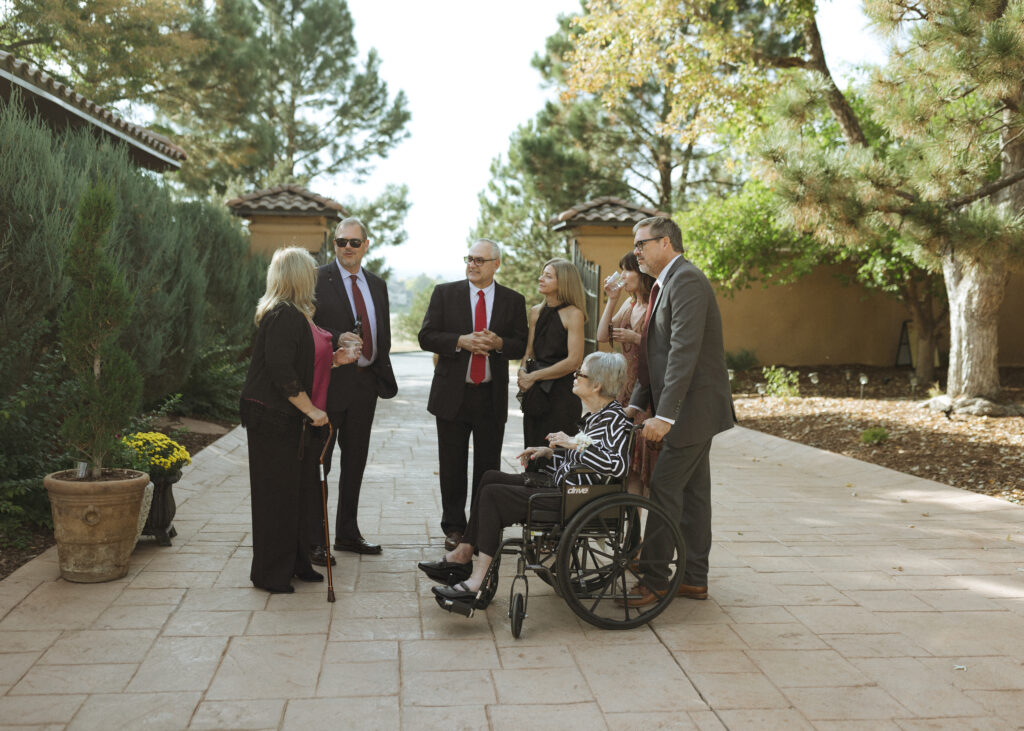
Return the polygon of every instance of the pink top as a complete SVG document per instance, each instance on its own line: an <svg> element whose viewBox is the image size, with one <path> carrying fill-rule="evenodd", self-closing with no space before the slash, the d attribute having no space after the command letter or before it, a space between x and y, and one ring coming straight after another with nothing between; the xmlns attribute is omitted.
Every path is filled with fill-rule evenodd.
<svg viewBox="0 0 1024 731"><path fill-rule="evenodd" d="M320 328L315 323L310 323L315 349L314 368L311 401L316 408L326 410L327 397L333 356L332 337L329 332Z"/></svg>

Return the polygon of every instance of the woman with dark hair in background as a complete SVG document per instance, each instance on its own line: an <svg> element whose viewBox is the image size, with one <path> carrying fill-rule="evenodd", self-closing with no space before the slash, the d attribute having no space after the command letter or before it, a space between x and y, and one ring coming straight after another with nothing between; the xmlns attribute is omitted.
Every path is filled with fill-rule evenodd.
<svg viewBox="0 0 1024 731"><path fill-rule="evenodd" d="M250 577L253 584L272 593L293 593L292 576L308 582L321 582L324 577L311 567L304 527L311 492L319 484L317 472L319 454L327 435L326 399L331 367L356 361L360 339L351 333L342 334L335 352L331 334L313 324L316 263L307 250L293 247L276 250L268 269L266 291L257 304L255 319L258 329L248 374L242 391L240 409L242 425L246 428L250 476L253 543L253 554Z"/></svg>
<svg viewBox="0 0 1024 731"><path fill-rule="evenodd" d="M615 398L624 408L630 406L630 400L637 378L642 330L649 304L650 293L655 281L653 277L640 271L638 261L634 253L629 252L619 260L620 276L616 279L614 274L607 279L605 285L607 303L597 328L597 341L619 344L627 363L627 373L625 383ZM630 493L648 495L651 476L657 453L650 443L638 436L632 457L628 484ZM635 424L641 424L652 415L645 410L635 416ZM623 294L628 295L619 307Z"/></svg>
<svg viewBox="0 0 1024 731"><path fill-rule="evenodd" d="M550 433L563 432L571 436L577 432L582 406L580 400L573 392L572 374L580 367L584 354L585 296L581 278L575 266L566 259L557 258L547 261L538 280L538 290L545 300L531 308L529 315L529 333L523 365L519 370L518 377L524 421L524 446L543 444Z"/></svg>

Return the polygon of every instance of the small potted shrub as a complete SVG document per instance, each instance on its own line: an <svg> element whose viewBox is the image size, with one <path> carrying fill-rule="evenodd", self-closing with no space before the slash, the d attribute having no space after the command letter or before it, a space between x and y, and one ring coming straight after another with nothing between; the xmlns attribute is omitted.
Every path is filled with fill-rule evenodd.
<svg viewBox="0 0 1024 731"><path fill-rule="evenodd" d="M117 434L137 411L141 393L141 378L130 356L117 344L117 338L129 316L133 299L122 274L117 271L103 248L114 217L114 199L109 187L96 183L83 194L65 262L72 290L57 323L69 378L75 380L75 400L67 404L67 415L59 430L71 451L82 459L81 469L54 472L43 479L50 498L61 576L70 581L90 583L118 579L127 573L130 554L134 546L143 494L150 477L144 472L107 466L107 459L118 451Z"/></svg>
<svg viewBox="0 0 1024 731"><path fill-rule="evenodd" d="M148 473L154 486L152 500L142 534L155 537L158 545L171 546L171 540L176 534L172 524L177 509L171 486L180 480L182 468L191 463L189 452L179 443L159 432L137 432L122 438L121 443L131 457L134 466Z"/></svg>

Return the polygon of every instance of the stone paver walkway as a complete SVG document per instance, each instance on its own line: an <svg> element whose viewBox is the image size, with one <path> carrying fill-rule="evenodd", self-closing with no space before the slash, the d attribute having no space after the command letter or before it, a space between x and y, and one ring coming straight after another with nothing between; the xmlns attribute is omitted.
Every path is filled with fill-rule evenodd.
<svg viewBox="0 0 1024 731"><path fill-rule="evenodd" d="M244 433L237 429L201 453L175 489L179 504L174 547L138 546L128 578L101 585L75 585L56 579L55 548L0 582L0 726L55 729L714 729L969 729L1021 728L1024 707L1024 508L741 429L717 438L713 453L715 533L709 601L678 600L650 626L627 632L603 632L583 623L538 580L531 581L530 613L518 642L508 630L506 580L493 606L471 620L439 610L414 562L441 554L434 427L425 409L430 357L411 354L395 357L401 394L379 406L360 519L365 534L386 546L381 558L338 554L335 605L326 604L324 587L298 584L294 596L270 596L249 586L250 526ZM508 426L506 458L517 452L522 424L513 414Z"/></svg>

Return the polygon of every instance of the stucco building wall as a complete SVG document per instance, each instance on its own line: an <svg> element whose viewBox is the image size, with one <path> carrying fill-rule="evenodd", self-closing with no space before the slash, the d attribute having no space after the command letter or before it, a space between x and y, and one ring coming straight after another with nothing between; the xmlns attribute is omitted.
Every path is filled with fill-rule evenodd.
<svg viewBox="0 0 1024 731"><path fill-rule="evenodd" d="M911 317L898 300L855 284L844 285L836 275L840 268L829 265L820 268L793 284L764 287L760 283L730 296L719 292L718 300L722 315L726 351L753 350L760 363L799 366L853 363L881 366L895 365L902 323ZM1024 366L1024 272L1015 272L1011 278L1000 313L999 330L999 361L1001 365ZM578 242L585 258L599 264L602 280L616 269L619 258L631 249L632 230L631 226L580 226L574 230L571 240ZM601 291L598 315L603 311L606 296ZM911 347L916 350L916 341L910 332ZM947 338L941 347L949 347Z"/></svg>

